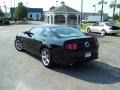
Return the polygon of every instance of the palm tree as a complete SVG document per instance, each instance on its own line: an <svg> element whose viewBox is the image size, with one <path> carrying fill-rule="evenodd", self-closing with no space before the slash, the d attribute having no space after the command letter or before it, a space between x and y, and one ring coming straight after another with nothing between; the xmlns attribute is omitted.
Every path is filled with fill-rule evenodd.
<svg viewBox="0 0 120 90"><path fill-rule="evenodd" d="M101 2L100 0L98 4L101 5L101 22L103 19L103 12L104 4L107 4L107 2L103 0L101 0Z"/></svg>
<svg viewBox="0 0 120 90"><path fill-rule="evenodd" d="M113 16L114 18L116 8L117 6L117 0L113 0L115 1L112 1L111 5L110 3L110 8L113 8Z"/></svg>
<svg viewBox="0 0 120 90"><path fill-rule="evenodd" d="M117 4L117 8L119 9L119 17L120 15L120 4Z"/></svg>

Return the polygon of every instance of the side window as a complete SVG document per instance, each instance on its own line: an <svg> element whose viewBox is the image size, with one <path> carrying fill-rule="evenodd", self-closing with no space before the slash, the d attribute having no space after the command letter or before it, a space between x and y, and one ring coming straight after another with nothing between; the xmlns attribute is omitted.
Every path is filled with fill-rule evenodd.
<svg viewBox="0 0 120 90"><path fill-rule="evenodd" d="M44 30L43 35L48 37L52 37L53 36L52 32L51 32L48 30Z"/></svg>
<svg viewBox="0 0 120 90"><path fill-rule="evenodd" d="M94 26L99 26L99 23L95 23Z"/></svg>
<svg viewBox="0 0 120 90"><path fill-rule="evenodd" d="M43 28L34 28L30 30L30 32L36 35L41 35L44 30Z"/></svg>
<svg viewBox="0 0 120 90"><path fill-rule="evenodd" d="M100 23L99 26L104 26L104 24Z"/></svg>

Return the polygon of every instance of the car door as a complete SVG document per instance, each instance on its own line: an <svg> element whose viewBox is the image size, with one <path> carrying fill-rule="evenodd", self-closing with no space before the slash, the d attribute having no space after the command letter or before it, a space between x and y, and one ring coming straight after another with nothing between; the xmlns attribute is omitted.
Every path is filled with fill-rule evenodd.
<svg viewBox="0 0 120 90"><path fill-rule="evenodd" d="M42 38L41 36L42 42L42 44L48 47L51 47L52 42L54 42L54 34L48 29L44 30L44 32L42 34Z"/></svg>
<svg viewBox="0 0 120 90"><path fill-rule="evenodd" d="M28 31L27 31L22 34L24 34L21 39L22 40L22 44L25 49L28 50L29 50L29 41L31 37L30 36L28 33L30 32Z"/></svg>
<svg viewBox="0 0 120 90"><path fill-rule="evenodd" d="M105 27L104 23L99 23L99 25L98 32L101 33L101 31L105 29Z"/></svg>
<svg viewBox="0 0 120 90"><path fill-rule="evenodd" d="M96 23L93 25L93 29L92 32L98 32L99 24L100 23Z"/></svg>
<svg viewBox="0 0 120 90"><path fill-rule="evenodd" d="M41 43L42 43L41 40L41 34L44 30L45 29L39 27L37 28L32 28L34 29L30 30L30 34L31 32L32 34L29 40L29 47L30 51L37 53L40 51Z"/></svg>

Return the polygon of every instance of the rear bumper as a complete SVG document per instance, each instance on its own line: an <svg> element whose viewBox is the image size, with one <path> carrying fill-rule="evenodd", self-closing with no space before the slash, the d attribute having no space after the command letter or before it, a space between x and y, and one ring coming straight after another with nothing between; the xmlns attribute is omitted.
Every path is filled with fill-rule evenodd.
<svg viewBox="0 0 120 90"><path fill-rule="evenodd" d="M53 58L55 62L56 63L64 65L76 63L82 63L87 62L93 60L98 59L98 51L96 50L94 51L88 51L91 52L91 56L87 58L85 58L85 53L87 52L78 52L66 51L62 54L59 55L55 58Z"/></svg>

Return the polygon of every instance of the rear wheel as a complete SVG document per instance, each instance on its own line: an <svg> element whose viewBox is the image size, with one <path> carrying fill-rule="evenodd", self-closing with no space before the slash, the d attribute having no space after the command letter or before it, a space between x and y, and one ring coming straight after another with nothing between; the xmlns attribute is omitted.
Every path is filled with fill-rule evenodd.
<svg viewBox="0 0 120 90"><path fill-rule="evenodd" d="M43 48L45 49L42 49L41 54L41 58L42 62L45 67L49 68L53 66L53 62L51 57L50 52L47 48Z"/></svg>
<svg viewBox="0 0 120 90"><path fill-rule="evenodd" d="M87 28L87 32L90 33L91 33L91 29L89 28Z"/></svg>
<svg viewBox="0 0 120 90"><path fill-rule="evenodd" d="M102 29L101 34L103 37L106 33L106 31L104 30L103 31Z"/></svg>
<svg viewBox="0 0 120 90"><path fill-rule="evenodd" d="M15 47L18 51L22 51L23 49L23 48L21 44L19 39L15 40L15 41L14 45L15 43Z"/></svg>

